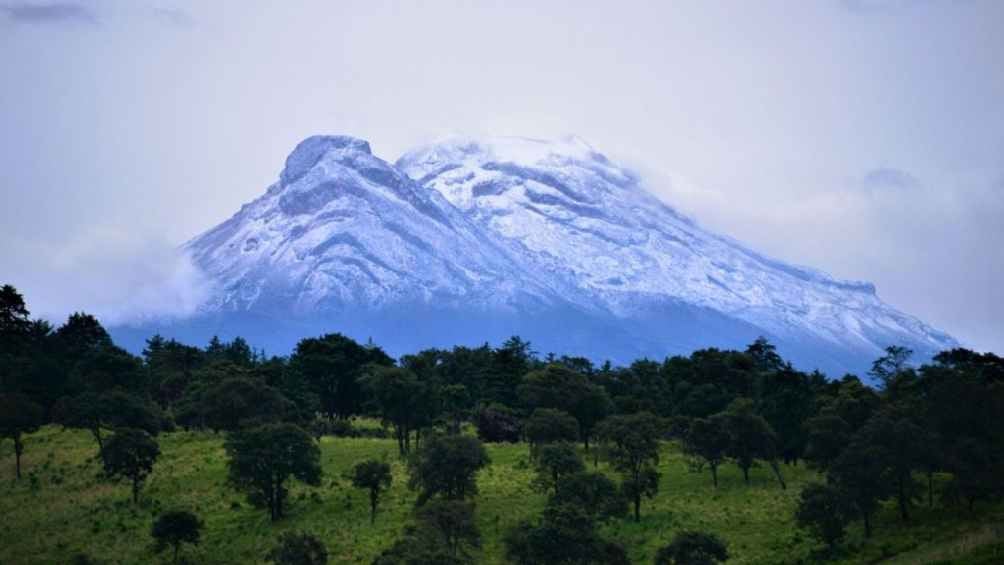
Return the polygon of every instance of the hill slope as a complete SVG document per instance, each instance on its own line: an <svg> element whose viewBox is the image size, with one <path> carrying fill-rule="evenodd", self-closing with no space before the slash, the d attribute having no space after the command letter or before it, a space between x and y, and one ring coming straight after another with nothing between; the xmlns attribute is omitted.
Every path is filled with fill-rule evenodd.
<svg viewBox="0 0 1004 565"><path fill-rule="evenodd" d="M48 427L27 437L23 461L24 479L13 481L13 443L0 442L0 512L5 518L0 527L0 564L67 563L72 555L82 551L109 564L170 563L170 551L157 557L151 550L150 527L156 514L179 507L194 511L206 522L201 545L182 550L198 564L260 563L281 532L305 530L314 533L327 545L332 563L369 563L401 534L416 496L406 488L405 464L397 458L395 440L323 438L321 445L324 476L321 487L292 484L288 517L272 526L265 511L248 506L244 497L226 485L226 461L221 435L179 432L160 435L162 455L145 485L140 506L132 505L129 485L100 479L95 445L88 433ZM674 444L665 444L659 467L662 476L657 497L644 503L641 522L617 521L604 528L604 533L625 543L635 563L650 563L657 549L681 529L701 529L717 533L728 542L733 564L808 563L816 544L793 528L792 512L801 487L818 477L803 466L783 468L789 489L781 492L767 467L753 468L751 487L744 486L741 473L733 464L721 467L719 490L713 489L709 474L692 472ZM892 505L879 512L873 540L864 541L859 523L851 528L848 542L859 550L839 563L872 563L901 554L903 563L929 563L942 559L958 559L957 563L995 563L1000 554L992 552L1001 542L1002 507L981 505L973 515L962 509L916 508L913 523L902 525ZM546 498L531 487L533 473L525 444L489 445L492 464L478 476L477 520L483 536L482 563L503 563L502 534L519 520L540 514ZM355 463L373 457L391 462L395 481L382 502L375 525L370 527L366 492L353 488L344 475ZM981 535L991 524L997 528L995 536ZM603 462L599 469L616 476Z"/></svg>

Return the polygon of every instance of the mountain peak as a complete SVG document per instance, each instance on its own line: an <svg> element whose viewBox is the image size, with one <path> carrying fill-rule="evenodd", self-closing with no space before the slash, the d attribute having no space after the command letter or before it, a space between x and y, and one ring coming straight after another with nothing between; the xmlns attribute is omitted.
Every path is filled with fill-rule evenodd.
<svg viewBox="0 0 1004 565"><path fill-rule="evenodd" d="M406 153L397 161L396 166L419 178L437 169L437 165L444 163L454 164L462 162L477 166L487 163L515 163L526 166L567 161L594 161L606 164L607 159L582 138L572 135L550 140L536 138L513 136L474 137L462 135L450 135L427 145L419 147Z"/></svg>
<svg viewBox="0 0 1004 565"><path fill-rule="evenodd" d="M372 151L368 142L358 138L342 135L316 135L307 138L299 143L286 159L285 166L280 176L283 185L290 185L308 172L326 153L337 150L372 155Z"/></svg>
<svg viewBox="0 0 1004 565"><path fill-rule="evenodd" d="M194 261L221 289L205 308L211 314L239 313L282 319L289 317L329 329L336 312L340 329L398 343L397 352L452 344L449 339L499 339L517 333L550 350L628 360L641 355L657 357L705 346L740 347L762 334L797 363L840 371L862 366L889 344L905 345L925 356L955 344L952 338L881 302L870 283L837 280L815 269L798 267L764 256L729 238L706 231L655 197L643 179L576 137L547 140L519 137L451 137L406 153L393 165L373 155L367 141L347 136L313 136L302 141L287 158L279 183L228 221L187 245ZM401 330L410 323L438 329L424 336Z"/></svg>

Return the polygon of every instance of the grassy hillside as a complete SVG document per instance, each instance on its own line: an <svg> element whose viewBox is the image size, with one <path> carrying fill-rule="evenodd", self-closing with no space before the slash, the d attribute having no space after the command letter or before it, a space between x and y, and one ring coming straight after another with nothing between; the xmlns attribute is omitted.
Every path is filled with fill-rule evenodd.
<svg viewBox="0 0 1004 565"><path fill-rule="evenodd" d="M398 460L393 440L324 438L321 445L325 476L319 488L294 484L288 518L272 526L266 512L249 506L242 495L227 487L222 435L180 432L160 436L162 456L147 483L141 505L131 505L128 484L110 483L100 477L95 445L88 434L49 426L27 438L22 481L14 481L13 443L5 440L0 447L0 565L28 563L64 563L78 551L112 564L157 563L149 538L150 525L158 511L175 508L193 509L206 523L202 545L184 551L196 564L258 563L281 531L308 530L325 541L334 563L368 563L395 539L408 519L415 495L406 488L405 466ZM650 563L656 549L684 527L712 531L727 541L736 564L813 562L817 545L793 527L792 512L800 487L817 476L803 467L783 469L790 488L782 492L766 468L754 469L751 487L744 486L740 472L733 465L722 468L720 489L713 489L709 474L692 472L674 445L666 443L660 467L662 475L658 497L644 504L641 524L623 520L607 527L607 533L625 543L635 563ZM865 543L858 527L853 528L847 543L854 551L840 562L871 563L891 558L890 563L998 563L1004 560L1004 509L985 505L971 515L961 509L930 511L920 508L909 526L900 525L892 508L884 509L877 518L875 538ZM521 519L538 514L545 498L531 489L526 445L488 446L493 464L479 475L478 515L484 539L482 563L503 563L502 533ZM366 494L352 487L344 475L352 465L370 457L393 463L394 483L373 526L369 524Z"/></svg>

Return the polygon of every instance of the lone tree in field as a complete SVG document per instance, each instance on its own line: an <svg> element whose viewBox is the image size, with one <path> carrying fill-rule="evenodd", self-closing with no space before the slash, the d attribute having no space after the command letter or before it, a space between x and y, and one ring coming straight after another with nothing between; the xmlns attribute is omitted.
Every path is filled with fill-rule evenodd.
<svg viewBox="0 0 1004 565"><path fill-rule="evenodd" d="M623 477L622 488L625 496L633 501L635 521L640 521L640 509L642 497L653 498L658 489L659 474L655 468L659 460L659 441L664 432L663 420L648 412L641 412L630 415L619 415L608 418L599 426L599 437L608 447L608 455L615 469L621 472Z"/></svg>
<svg viewBox="0 0 1004 565"><path fill-rule="evenodd" d="M177 563L179 550L182 544L186 543L196 545L200 542L202 524L196 515L188 511L178 510L162 513L152 525L151 536L156 540L156 548L159 553L169 547L173 548L173 562Z"/></svg>
<svg viewBox="0 0 1004 565"><path fill-rule="evenodd" d="M128 478L132 483L132 491L133 503L138 502L139 492L144 480L152 471L153 466L160 453L159 445L146 431L126 428L117 431L106 441L103 452L103 464L106 475L113 477L121 477Z"/></svg>
<svg viewBox="0 0 1004 565"><path fill-rule="evenodd" d="M814 483L806 486L801 493L799 502L795 515L796 520L799 526L810 531L814 537L827 544L831 551L835 549L838 543L843 539L846 527L852 518L853 510L851 504L846 495L833 485Z"/></svg>
<svg viewBox="0 0 1004 565"><path fill-rule="evenodd" d="M391 486L392 482L391 470L389 464L374 460L370 460L357 464L353 469L352 482L355 487L367 489L369 494L371 510L371 523L375 522L375 517L380 496Z"/></svg>
<svg viewBox="0 0 1004 565"><path fill-rule="evenodd" d="M476 473L491 462L481 442L476 438L460 435L434 435L423 441L422 445L413 455L409 462L409 487L420 492L416 503L420 506L437 495L447 500L463 500L470 496L477 494Z"/></svg>
<svg viewBox="0 0 1004 565"><path fill-rule="evenodd" d="M720 414L707 419L697 418L692 422L683 442L683 449L685 453L706 463L712 474L714 487L718 488L718 467L726 460L726 453L730 444L730 438L724 418Z"/></svg>
<svg viewBox="0 0 1004 565"><path fill-rule="evenodd" d="M44 422L44 409L24 395L20 394L5 394L0 396L0 438L10 438L14 444L16 467L16 478L21 479L21 457L24 451L23 435L37 431Z"/></svg>
<svg viewBox="0 0 1004 565"><path fill-rule="evenodd" d="M696 531L685 531L677 534L671 542L659 550L654 561L655 565L713 565L726 561L729 557L726 544L713 534Z"/></svg>
<svg viewBox="0 0 1004 565"><path fill-rule="evenodd" d="M322 542L314 536L305 532L296 533L286 532L280 536L278 545L271 550L266 557L268 561L277 565L325 565L328 561L328 551Z"/></svg>
<svg viewBox="0 0 1004 565"><path fill-rule="evenodd" d="M288 494L286 483L292 477L311 485L320 485L321 469L319 448L307 432L294 425L286 423L274 423L231 434L225 442L225 448L229 458L228 482L236 488L247 493L250 504L269 509L271 520L275 521L283 516L284 502Z"/></svg>
<svg viewBox="0 0 1004 565"><path fill-rule="evenodd" d="M569 475L580 472L584 470L584 464L574 445L566 442L541 445L537 451L537 455L534 461L537 473L534 483L537 488L544 492L556 492L562 480Z"/></svg>

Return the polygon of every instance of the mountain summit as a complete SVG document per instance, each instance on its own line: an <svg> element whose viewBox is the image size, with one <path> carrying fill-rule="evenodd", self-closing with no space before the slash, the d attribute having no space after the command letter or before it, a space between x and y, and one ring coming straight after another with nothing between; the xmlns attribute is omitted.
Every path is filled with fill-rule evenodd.
<svg viewBox="0 0 1004 565"><path fill-rule="evenodd" d="M289 156L276 184L229 219L183 246L194 262L215 284L216 291L196 319L157 329L191 338L243 335L275 352L286 352L299 338L322 331L339 331L361 339L370 338L398 354L428 347L495 342L515 333L531 341L536 349L624 362L643 356L658 358L703 347L742 347L761 334L776 343L781 354L807 369L818 367L832 373L862 369L888 345L905 345L923 356L957 344L951 337L880 301L872 284L835 279L821 272L770 259L730 239L707 231L654 196L638 175L612 161L577 137L551 141L518 138L452 138L407 152L393 165L373 155L367 141L345 136L313 136L300 143Z"/></svg>

